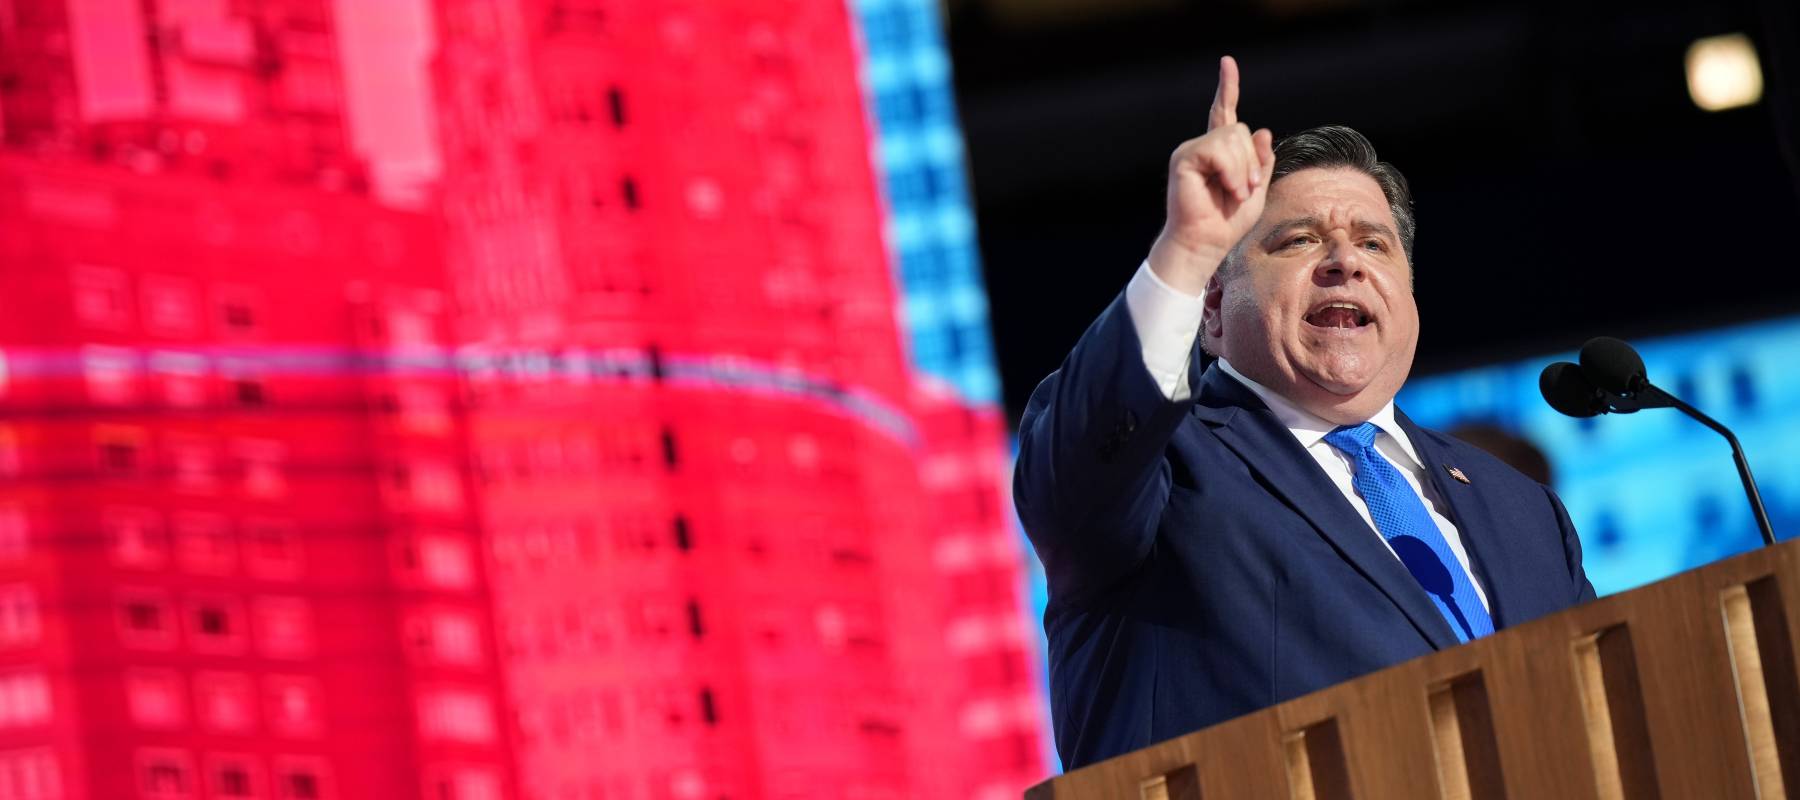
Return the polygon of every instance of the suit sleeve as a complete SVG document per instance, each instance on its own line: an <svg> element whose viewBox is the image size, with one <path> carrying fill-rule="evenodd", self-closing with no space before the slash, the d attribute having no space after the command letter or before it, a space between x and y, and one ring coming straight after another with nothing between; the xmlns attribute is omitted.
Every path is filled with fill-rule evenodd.
<svg viewBox="0 0 1800 800"><path fill-rule="evenodd" d="M1582 549L1580 541L1564 506L1555 492L1548 487L1544 488L1555 514L1562 537L1565 559L1569 572L1572 590L1571 606L1595 599L1596 593L1585 573L1582 558Z"/></svg>
<svg viewBox="0 0 1800 800"><path fill-rule="evenodd" d="M1192 406L1198 370L1190 368L1183 377L1187 390L1171 401L1148 371L1124 295L1119 295L1082 336L1060 368L1037 386L1022 417L1013 487L1016 507L1056 597L1067 598L1103 588L1127 574L1149 555L1170 488L1170 468L1164 456L1169 441Z"/></svg>

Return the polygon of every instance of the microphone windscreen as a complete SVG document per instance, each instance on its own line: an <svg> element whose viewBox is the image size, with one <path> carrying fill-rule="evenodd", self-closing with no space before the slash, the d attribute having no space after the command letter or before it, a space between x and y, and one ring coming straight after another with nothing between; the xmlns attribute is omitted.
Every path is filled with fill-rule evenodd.
<svg viewBox="0 0 1800 800"><path fill-rule="evenodd" d="M1604 412L1606 408L1605 398L1576 364L1564 361L1548 365L1540 375L1540 390L1547 403L1558 412L1573 417L1592 417Z"/></svg>
<svg viewBox="0 0 1800 800"><path fill-rule="evenodd" d="M1611 337L1598 337L1588 341L1581 349L1579 357L1581 369L1592 383L1603 390L1619 395L1629 395L1641 390L1647 383L1646 370L1640 355L1627 342Z"/></svg>

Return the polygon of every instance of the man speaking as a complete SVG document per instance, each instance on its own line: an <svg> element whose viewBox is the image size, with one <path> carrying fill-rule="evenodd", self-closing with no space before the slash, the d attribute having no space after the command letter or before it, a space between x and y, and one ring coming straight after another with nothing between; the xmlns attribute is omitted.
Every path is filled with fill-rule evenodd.
<svg viewBox="0 0 1800 800"><path fill-rule="evenodd" d="M1046 615L1056 742L1069 769L1139 748L1592 599L1575 531L1555 494L1476 448L1415 425L1392 404L1411 369L1419 329L1411 262L1414 228L1407 183L1358 132L1342 127L1317 127L1273 144L1269 130L1253 131L1237 119L1238 65L1226 56L1205 135L1180 144L1169 161L1166 222L1143 266L1033 395L1021 423L1015 502L1050 581ZM1195 344L1218 359L1201 372Z"/></svg>

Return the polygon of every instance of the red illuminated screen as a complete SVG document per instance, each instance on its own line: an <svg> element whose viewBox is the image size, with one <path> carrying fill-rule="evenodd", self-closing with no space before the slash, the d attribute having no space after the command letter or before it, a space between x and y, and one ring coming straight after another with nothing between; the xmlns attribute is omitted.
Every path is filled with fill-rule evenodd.
<svg viewBox="0 0 1800 800"><path fill-rule="evenodd" d="M0 797L39 800L138 798L503 798L1012 797L1045 774L1042 707L1017 579L1021 554L1007 513L1000 415L919 377L904 353L851 14L838 2L623 3L526 0L13 0L0 3L0 788Z"/></svg>

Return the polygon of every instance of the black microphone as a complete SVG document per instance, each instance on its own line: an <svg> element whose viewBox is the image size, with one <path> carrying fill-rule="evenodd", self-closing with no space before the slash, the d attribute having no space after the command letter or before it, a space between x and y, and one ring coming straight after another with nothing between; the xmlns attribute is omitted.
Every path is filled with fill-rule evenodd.
<svg viewBox="0 0 1800 800"><path fill-rule="evenodd" d="M1740 443L1730 430L1709 416L1650 382L1641 356L1626 342L1612 337L1598 337L1587 342L1581 349L1579 370L1587 386L1593 388L1601 408L1590 413L1582 413L1594 408L1594 399L1577 396L1579 386L1570 373L1568 361L1551 364L1540 377L1540 388L1554 409L1571 416L1584 417L1606 412L1629 413L1644 408L1673 407L1725 437L1731 448L1737 469L1765 545L1774 545L1775 539L1770 522ZM1553 388L1557 393L1556 400L1551 397Z"/></svg>
<svg viewBox="0 0 1800 800"><path fill-rule="evenodd" d="M1579 355L1581 370L1598 388L1610 394L1609 403L1623 400L1633 406L1632 411L1642 408L1677 407L1678 400L1652 384L1647 378L1646 369L1641 357L1627 342L1611 337L1597 337L1584 344Z"/></svg>
<svg viewBox="0 0 1800 800"><path fill-rule="evenodd" d="M1564 361L1548 365L1540 375L1540 392L1549 405L1559 412L1568 416L1580 418L1593 417L1608 411L1608 397L1592 383L1576 364Z"/></svg>
<svg viewBox="0 0 1800 800"><path fill-rule="evenodd" d="M1577 364L1569 362L1556 362L1546 367L1540 375L1540 392L1548 403L1556 410L1571 417L1586 418L1606 413L1632 413L1644 407L1654 407L1641 403L1637 397L1621 397L1600 389Z"/></svg>

